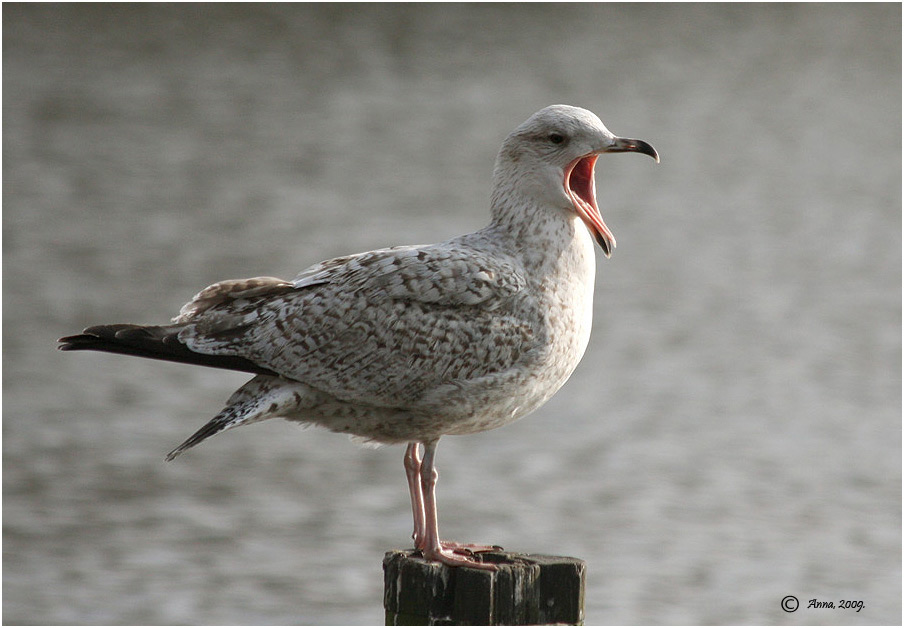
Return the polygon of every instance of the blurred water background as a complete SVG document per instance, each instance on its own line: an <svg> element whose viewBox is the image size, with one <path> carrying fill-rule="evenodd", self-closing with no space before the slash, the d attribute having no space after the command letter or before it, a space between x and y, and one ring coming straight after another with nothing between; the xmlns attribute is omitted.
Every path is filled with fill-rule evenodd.
<svg viewBox="0 0 904 628"><path fill-rule="evenodd" d="M216 412L244 375L108 355L58 353L55 338L101 322L164 322L199 289L219 279L265 275L287 276L323 258L396 244L440 241L485 225L493 159L503 136L537 109L558 102L591 108L617 134L649 140L662 154L662 165L629 154L602 158L596 173L601 208L620 245L610 261L599 256L594 333L582 364L560 394L532 416L493 433L444 439L439 450L441 527L444 538L500 544L510 550L578 556L588 562L587 624L895 624L901 621L901 15L900 5L5 5L3 13L3 621L8 624L381 624L382 552L409 545L411 523L400 447L360 449L341 436L275 421L219 436L169 465L163 455ZM864 601L862 612L805 609L811 599ZM790 615L779 606L784 595L797 595L803 608Z"/></svg>

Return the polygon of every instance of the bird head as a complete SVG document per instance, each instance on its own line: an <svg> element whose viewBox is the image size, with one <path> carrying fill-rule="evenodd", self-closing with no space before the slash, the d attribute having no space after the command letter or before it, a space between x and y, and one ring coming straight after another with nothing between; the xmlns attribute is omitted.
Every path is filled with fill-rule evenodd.
<svg viewBox="0 0 904 628"><path fill-rule="evenodd" d="M575 213L580 217L608 258L617 243L603 220L596 200L594 170L598 157L604 153L635 152L647 154L659 162L659 156L655 149L645 141L618 137L609 131L596 115L585 109L564 105L552 105L537 112L513 131L505 140L497 158L495 174L497 185L505 178L506 187L531 196L543 202Z"/></svg>

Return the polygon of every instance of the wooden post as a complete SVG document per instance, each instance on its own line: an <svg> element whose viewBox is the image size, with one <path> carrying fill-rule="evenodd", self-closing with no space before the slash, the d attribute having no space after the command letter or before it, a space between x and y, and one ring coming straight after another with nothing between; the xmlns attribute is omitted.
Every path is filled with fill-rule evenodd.
<svg viewBox="0 0 904 628"><path fill-rule="evenodd" d="M582 625L584 618L585 562L576 558L513 553L504 551L479 553L483 561L498 564L498 570L492 571L449 566L426 561L414 550L394 550L386 553L383 561L384 575L384 604L386 625L532 625L559 624Z"/></svg>

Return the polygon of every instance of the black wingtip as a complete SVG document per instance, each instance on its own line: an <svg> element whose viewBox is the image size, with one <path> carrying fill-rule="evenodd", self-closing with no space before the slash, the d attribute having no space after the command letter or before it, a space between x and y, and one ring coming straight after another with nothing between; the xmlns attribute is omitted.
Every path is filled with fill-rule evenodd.
<svg viewBox="0 0 904 628"><path fill-rule="evenodd" d="M57 340L59 344L56 349L63 351L67 351L91 349L95 347L100 339L96 336L82 333L75 335L62 337Z"/></svg>
<svg viewBox="0 0 904 628"><path fill-rule="evenodd" d="M256 374L275 375L274 371L256 364L252 361L239 356L203 354L195 352L182 343L178 337L179 326L145 326L129 324L115 324L113 325L100 325L87 328L80 334L60 338L58 348L62 351L76 351L87 350L129 355L188 364L192 364Z"/></svg>

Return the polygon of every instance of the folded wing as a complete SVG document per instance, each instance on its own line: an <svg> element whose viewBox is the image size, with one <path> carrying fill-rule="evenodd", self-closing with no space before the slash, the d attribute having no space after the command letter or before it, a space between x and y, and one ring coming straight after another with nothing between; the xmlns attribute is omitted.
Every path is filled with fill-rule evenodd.
<svg viewBox="0 0 904 628"><path fill-rule="evenodd" d="M202 354L237 357L291 380L300 381L343 400L387 407L406 406L437 385L477 378L512 367L540 341L526 314L534 305L526 295L524 277L516 262L498 255L482 255L471 247L459 249L446 243L442 246L397 247L326 261L304 270L292 283L268 277L212 285L184 307L176 322L183 326L177 337L189 350ZM482 342L489 335L494 343Z"/></svg>

